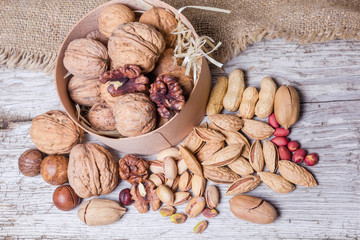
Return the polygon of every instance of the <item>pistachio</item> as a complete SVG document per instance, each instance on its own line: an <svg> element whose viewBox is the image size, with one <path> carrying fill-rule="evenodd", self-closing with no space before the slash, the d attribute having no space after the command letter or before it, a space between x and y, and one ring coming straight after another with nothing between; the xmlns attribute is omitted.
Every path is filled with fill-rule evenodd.
<svg viewBox="0 0 360 240"><path fill-rule="evenodd" d="M163 162L158 160L149 160L148 162L150 171L153 173L164 173L163 166Z"/></svg>
<svg viewBox="0 0 360 240"><path fill-rule="evenodd" d="M168 186L164 185L159 185L156 190L156 193L161 202L162 202L168 205L172 205L174 201L174 194L173 192Z"/></svg>
<svg viewBox="0 0 360 240"><path fill-rule="evenodd" d="M286 129L287 129L297 121L299 117L300 108L300 104L299 97L297 92L294 87L283 85L276 91L274 103L274 111L276 118L277 122Z"/></svg>
<svg viewBox="0 0 360 240"><path fill-rule="evenodd" d="M218 215L218 211L215 209L205 208L202 212L203 216L207 218L212 218L217 216Z"/></svg>
<svg viewBox="0 0 360 240"><path fill-rule="evenodd" d="M176 177L175 179L167 179L165 183L166 187L167 186L174 192L178 189L179 183L179 178L181 177L177 176Z"/></svg>
<svg viewBox="0 0 360 240"><path fill-rule="evenodd" d="M196 197L194 197L188 204L185 209L186 214L191 218L198 216L203 210L204 209L206 204L205 201L204 197L198 196Z"/></svg>
<svg viewBox="0 0 360 240"><path fill-rule="evenodd" d="M179 181L179 190L182 191L189 191L191 187L191 181L192 175L188 172L186 171L182 174L181 175Z"/></svg>
<svg viewBox="0 0 360 240"><path fill-rule="evenodd" d="M191 196L189 192L177 192L173 195L175 195L175 199L173 205L174 206L182 205L183 204L190 200Z"/></svg>
<svg viewBox="0 0 360 240"><path fill-rule="evenodd" d="M264 167L264 159L263 152L260 140L256 140L252 145L250 149L249 161L252 167L255 171L262 171Z"/></svg>
<svg viewBox="0 0 360 240"><path fill-rule="evenodd" d="M177 166L175 161L174 158L170 157L165 157L163 161L163 170L166 178L169 179L175 179L177 175Z"/></svg>
<svg viewBox="0 0 360 240"><path fill-rule="evenodd" d="M244 175L248 175L253 173L254 171L249 162L249 161L244 158L244 157L241 156L234 161L229 164L228 165L229 168L236 173L243 176Z"/></svg>
<svg viewBox="0 0 360 240"><path fill-rule="evenodd" d="M158 186L164 183L165 181L165 177L162 173L158 173L156 174L151 174L149 178L149 180L150 180L157 186Z"/></svg>
<svg viewBox="0 0 360 240"><path fill-rule="evenodd" d="M216 142L220 142L225 140L225 136L218 131L208 128L200 127L196 127L195 130L196 134L204 141L210 142L211 141Z"/></svg>
<svg viewBox="0 0 360 240"><path fill-rule="evenodd" d="M187 217L185 214L181 213L177 213L175 214L174 214L170 216L170 220L172 223L179 224L184 223L186 221Z"/></svg>
<svg viewBox="0 0 360 240"><path fill-rule="evenodd" d="M208 222L205 220L200 222L194 227L193 231L195 234L199 234L205 231L208 225Z"/></svg>
<svg viewBox="0 0 360 240"><path fill-rule="evenodd" d="M162 215L160 216L167 217L173 215L176 211L176 210L173 206L167 205L163 206L159 211L159 213Z"/></svg>
<svg viewBox="0 0 360 240"><path fill-rule="evenodd" d="M170 147L172 148L168 148L163 150L157 154L157 159L161 161L162 161L167 157L171 157L176 160L178 160L180 158L180 154L179 149L175 147Z"/></svg>
<svg viewBox="0 0 360 240"><path fill-rule="evenodd" d="M192 184L192 190L195 196L202 196L204 192L206 184L206 179L204 177L196 175L194 175L191 180Z"/></svg>
<svg viewBox="0 0 360 240"><path fill-rule="evenodd" d="M217 187L214 185L208 186L205 192L205 196L206 204L210 209L213 209L217 207L219 203L220 197L219 191Z"/></svg>
<svg viewBox="0 0 360 240"><path fill-rule="evenodd" d="M230 185L227 190L226 193L227 196L232 195L236 195L236 194L248 192L252 190L258 186L261 182L259 177L254 175L249 175L241 178Z"/></svg>
<svg viewBox="0 0 360 240"><path fill-rule="evenodd" d="M180 175L184 173L188 168L185 162L181 157L177 162L178 174Z"/></svg>
<svg viewBox="0 0 360 240"><path fill-rule="evenodd" d="M202 169L200 164L193 154L186 148L180 145L179 146L180 153L190 171L197 175L202 176L203 176L203 174Z"/></svg>
<svg viewBox="0 0 360 240"><path fill-rule="evenodd" d="M240 155L242 151L244 144L240 144L242 145L230 145L220 150L213 155L208 159L203 162L202 161L202 165L207 165L216 166L218 167L226 165L237 159Z"/></svg>
<svg viewBox="0 0 360 240"><path fill-rule="evenodd" d="M273 142L266 140L263 145L263 153L265 162L267 167L270 172L276 172L277 168L278 168L279 154L278 150L276 146Z"/></svg>
<svg viewBox="0 0 360 240"><path fill-rule="evenodd" d="M204 166L203 168L204 172L204 177L209 180L215 183L222 184L229 184L240 178L240 176L233 172L233 171L226 167L205 166Z"/></svg>

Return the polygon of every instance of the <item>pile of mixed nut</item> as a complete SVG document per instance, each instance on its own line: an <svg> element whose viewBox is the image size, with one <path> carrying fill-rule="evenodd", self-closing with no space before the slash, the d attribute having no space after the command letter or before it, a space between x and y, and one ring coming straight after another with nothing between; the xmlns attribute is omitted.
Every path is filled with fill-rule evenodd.
<svg viewBox="0 0 360 240"><path fill-rule="evenodd" d="M34 118L30 131L31 138L37 148L28 150L19 157L19 169L26 177L40 174L47 183L60 186L55 189L53 196L54 205L61 210L68 211L77 207L83 199L111 193L118 185L120 179L127 181L132 187L120 190L119 201L93 198L82 203L78 210L79 219L89 226L110 224L120 219L126 212L126 206L133 205L141 213L146 213L150 207L174 223L184 223L188 217L193 218L201 214L207 218L217 217L220 194L216 185L207 185L207 180L217 184L228 184L226 195L234 196L229 202L232 213L243 220L261 224L274 222L278 215L274 207L262 199L244 194L259 186L263 182L276 193L287 193L293 191L296 185L315 187L317 183L313 175L299 164L304 161L308 167L317 163L319 156L315 153L308 154L296 140L289 141L290 127L299 119L300 103L298 94L294 87L283 85L279 89L271 77L262 78L260 92L254 87L245 87L244 74L241 70L234 70L229 77L219 77L211 93L207 108L207 121L194 128L179 146L166 149L157 154L157 160L146 160L134 154L127 154L117 161L105 147L95 143L82 143L83 131L64 112L57 110L50 111ZM75 40L69 44L64 60L64 66L74 75L69 82L69 94L76 103L90 108L87 117L92 127L100 131L112 131L116 129L122 136L135 136L152 130L161 120L156 120L156 108L161 119L168 119L181 109L185 101L193 86L193 80L185 78L184 70L172 66L174 50L170 50L165 64L157 64L155 55L163 53L166 45L172 47L175 41L169 32L146 24L171 19L167 11L154 8L143 14L139 22L134 22L134 15L125 6L116 4L104 9L99 18L99 33L91 33L97 40L87 38ZM134 41L134 34L152 36L150 40L133 45L127 44ZM201 221L193 229L194 233L202 233L207 227L209 221ZM150 81L144 74L154 70L158 69L156 80L149 86ZM119 24L114 17L117 11L121 12L120 16L129 18L125 23ZM185 213L176 213L175 206L186 204ZM120 49L130 47L133 55L122 55ZM144 49L150 52L142 58L135 48ZM88 49L96 49L97 56L84 54ZM139 59L139 65L129 65L128 59ZM111 59L112 69L108 71L108 50ZM223 108L238 114L222 114ZM109 37L108 49L99 41L106 42ZM181 76L174 76L176 69L181 72ZM107 61L94 61L103 58Z"/></svg>

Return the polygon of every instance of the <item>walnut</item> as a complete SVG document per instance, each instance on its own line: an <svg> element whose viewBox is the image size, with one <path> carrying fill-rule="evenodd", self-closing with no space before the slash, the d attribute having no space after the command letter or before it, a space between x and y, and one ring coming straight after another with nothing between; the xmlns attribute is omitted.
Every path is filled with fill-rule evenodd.
<svg viewBox="0 0 360 240"><path fill-rule="evenodd" d="M107 70L108 64L108 55L106 47L101 43L97 41L87 38L80 38L82 39L77 39L70 42L65 52L63 63L66 69L72 74L76 76L88 79L97 78L101 74Z"/></svg>
<svg viewBox="0 0 360 240"><path fill-rule="evenodd" d="M30 131L30 135L32 140L36 146L39 150L48 154L62 154L69 153L72 147L81 142L83 137L83 132L64 112L57 110L52 110L36 117L32 121L32 125Z"/></svg>
<svg viewBox="0 0 360 240"><path fill-rule="evenodd" d="M183 92L175 77L170 75L163 74L159 76L153 84L151 84L150 93L150 99L157 104L158 109L157 109L161 117L169 119L176 113L181 110L185 103L185 99L182 94Z"/></svg>
<svg viewBox="0 0 360 240"><path fill-rule="evenodd" d="M106 46L107 46L108 42L109 39L104 35L97 29L98 30L95 30L91 32L86 35L86 38L92 39L100 42Z"/></svg>
<svg viewBox="0 0 360 240"><path fill-rule="evenodd" d="M161 34L153 27L144 23L134 22L121 24L115 28L109 40L108 46L109 50L109 55L112 61L113 67L116 69L127 64L138 65L144 73L150 72L154 67L157 60L165 48L165 42Z"/></svg>
<svg viewBox="0 0 360 240"><path fill-rule="evenodd" d="M118 181L118 170L116 162L108 151L100 145L95 143L88 143L86 144L79 144L72 148L69 157L68 173L69 183L76 193L78 195L83 198L88 198L92 196L98 196L101 194L109 194L117 187Z"/></svg>
<svg viewBox="0 0 360 240"><path fill-rule="evenodd" d="M88 115L88 119L93 128L97 130L104 131L111 131L116 130L115 124L115 120L113 114L113 109L104 101L94 105L89 111Z"/></svg>
<svg viewBox="0 0 360 240"><path fill-rule="evenodd" d="M138 66L134 65L126 65L123 67L121 67L117 70L111 70L106 72L99 77L100 82L103 83L110 82L107 89L111 96L114 97L122 95L126 93L142 92L146 92L148 88L149 79L142 74L141 75L141 70Z"/></svg>
<svg viewBox="0 0 360 240"><path fill-rule="evenodd" d="M135 20L135 15L133 11L129 8L126 6L122 4L114 4L109 6L102 10L98 17L98 26L99 30L105 37L110 38L111 35L114 29L119 25L123 23L134 22Z"/></svg>
<svg viewBox="0 0 360 240"><path fill-rule="evenodd" d="M155 184L150 180L146 179L143 185L144 186L139 185L143 183L134 183L131 188L131 192L132 198L135 202L134 201L134 205L140 213L145 213L149 210L149 206L148 204L149 202L151 206L153 211L155 211L159 209L160 205L161 204L159 199L157 196L155 189Z"/></svg>
<svg viewBox="0 0 360 240"><path fill-rule="evenodd" d="M70 96L73 101L81 105L88 106L92 106L97 103L101 101L100 90L100 84L97 78L93 79L85 79L75 76L73 76L70 80L68 84L68 91Z"/></svg>
<svg viewBox="0 0 360 240"><path fill-rule="evenodd" d="M175 66L174 63L174 49L172 48L168 48L163 52L158 61L156 67L153 71L152 73L156 76L163 75L161 74L166 74L175 76L178 80L179 83L183 90L183 95L187 98L190 94L194 86L194 84L192 76L192 72L190 72L189 76L185 75L186 69L185 67L181 66L181 61L179 60Z"/></svg>
<svg viewBox="0 0 360 240"><path fill-rule="evenodd" d="M142 93L129 93L118 97L119 99L115 104L113 110L114 118L115 116L116 127L120 134L124 136L136 136L147 133L153 129L156 124L156 108L153 102L149 98L148 96Z"/></svg>
<svg viewBox="0 0 360 240"><path fill-rule="evenodd" d="M173 13L168 10L162 8L154 7L147 11L140 17L139 22L145 23L150 25L156 28L163 36L167 46L172 48L175 44L176 40L176 35L170 33L177 27L177 23L178 23Z"/></svg>
<svg viewBox="0 0 360 240"><path fill-rule="evenodd" d="M118 100L120 97L121 96L115 97L111 96L111 95L108 90L109 85L110 87L110 82L108 82L104 84L100 84L100 88L101 98L112 108L113 108L115 104Z"/></svg>
<svg viewBox="0 0 360 240"><path fill-rule="evenodd" d="M119 171L120 177L124 180L128 181L131 184L136 183L143 182L148 178L149 174L148 170L149 166L149 164L143 159L136 156L132 154L128 154L130 155L125 155L119 162Z"/></svg>

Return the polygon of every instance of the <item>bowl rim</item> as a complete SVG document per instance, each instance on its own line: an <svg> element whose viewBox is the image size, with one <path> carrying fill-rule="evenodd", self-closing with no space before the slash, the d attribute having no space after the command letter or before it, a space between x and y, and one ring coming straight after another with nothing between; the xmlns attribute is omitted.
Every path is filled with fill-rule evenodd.
<svg viewBox="0 0 360 240"><path fill-rule="evenodd" d="M64 58L60 59L61 53L67 47L69 43L65 46L65 44L73 32L76 27L87 18L101 8L112 5L121 3L127 6L124 0L112 0L112 1L102 4L93 9L86 14L74 24L63 40L58 52L55 63L55 67L54 74L56 90L57 94L62 105L66 113L75 123L79 127L86 132L97 137L121 141L123 139L129 140L136 139L156 133L162 134L161 130L169 125L177 117L182 113L184 108L186 108L187 104L185 104L181 112L175 114L171 119L161 126L141 135L135 136L125 137L127 136L119 137L110 137L105 135L101 135L94 132L91 128L90 130L84 127L80 124L78 119L74 119L68 112L67 108L64 104L60 95L58 84L59 84L58 78L60 77L66 79L73 75L66 77L57 75L57 70ZM178 13L176 8L162 1L158 0L151 0L151 2L138 0L132 0L144 4L144 3L152 7L158 6L160 4L166 6L165 10L170 10L174 15L179 14L180 20L185 21L196 39L199 37L190 21L181 13ZM198 71L197 77L195 81L194 86L190 94L186 103L189 102L193 94L192 94L199 85L199 81L203 68L203 64L208 64L206 58L203 56L199 62L200 67ZM73 101L70 97L68 92L67 94L70 100L74 103ZM139 10L139 9L130 8L134 11ZM73 103L73 107L75 108L75 106ZM150 3L155 3L154 5Z"/></svg>

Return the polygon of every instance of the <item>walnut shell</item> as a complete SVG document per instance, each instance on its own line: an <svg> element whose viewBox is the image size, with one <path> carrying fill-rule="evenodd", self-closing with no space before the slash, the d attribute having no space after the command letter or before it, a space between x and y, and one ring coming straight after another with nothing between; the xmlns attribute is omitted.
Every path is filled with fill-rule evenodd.
<svg viewBox="0 0 360 240"><path fill-rule="evenodd" d="M62 154L69 153L72 147L81 142L83 137L83 132L64 112L57 110L52 110L36 117L32 121L32 125L30 131L30 135L32 140L36 146L39 150L48 154Z"/></svg>
<svg viewBox="0 0 360 240"><path fill-rule="evenodd" d="M153 27L143 23L133 22L122 24L115 28L109 40L108 46L109 50L109 55L112 61L112 66L116 69L126 64L137 65L141 68L144 73L150 72L154 67L157 60L165 48L165 42L160 32L159 32Z"/></svg>
<svg viewBox="0 0 360 240"><path fill-rule="evenodd" d="M156 7L154 7L147 11L140 17L139 22L145 23L150 25L156 28L163 36L166 43L167 47L172 47L175 45L176 39L177 38L175 34L171 34L172 31L176 28L178 23L173 13L165 9Z"/></svg>
<svg viewBox="0 0 360 240"><path fill-rule="evenodd" d="M72 148L69 157L68 173L69 183L76 193L76 194L82 198L88 198L92 196L98 196L101 194L109 194L117 187L118 181L118 167L110 152L100 145L95 143L88 143L86 144L79 144Z"/></svg>
<svg viewBox="0 0 360 240"><path fill-rule="evenodd" d="M98 79L99 78L91 79L86 79L75 76L73 76L70 80L68 84L68 91L70 96L73 101L81 105L88 106L92 106L97 103L101 101L100 90L100 84L101 84Z"/></svg>
<svg viewBox="0 0 360 240"><path fill-rule="evenodd" d="M65 52L63 63L65 67L69 72L75 76L81 77L87 79L96 78L107 70L108 64L108 55L106 47L101 43L97 41L87 38L80 38L82 39L77 39L70 42Z"/></svg>
<svg viewBox="0 0 360 240"><path fill-rule="evenodd" d="M99 30L105 37L109 38L114 29L119 25L123 23L134 22L135 20L135 15L133 11L129 8L126 6L122 4L114 4L110 6L109 6L102 10L98 17L98 26Z"/></svg>
<svg viewBox="0 0 360 240"><path fill-rule="evenodd" d="M139 135L144 134L152 130L156 124L156 107L154 103L150 100L148 96L142 93L131 93L120 96L113 109L113 113L115 118L116 127L120 134L124 136L135 136Z"/></svg>
<svg viewBox="0 0 360 240"><path fill-rule="evenodd" d="M107 89L110 84L110 81L104 84L100 84L100 89L101 97L112 109L117 101L118 101L119 97L120 96L115 97L111 96L111 95Z"/></svg>
<svg viewBox="0 0 360 240"><path fill-rule="evenodd" d="M115 124L115 120L113 114L113 110L107 103L103 101L94 105L90 110L88 114L88 119L93 128L94 128L101 131L112 131L116 129Z"/></svg>
<svg viewBox="0 0 360 240"><path fill-rule="evenodd" d="M98 30L95 30L91 32L86 35L86 38L92 39L100 42L106 46L107 46L109 38L104 35L97 29Z"/></svg>
<svg viewBox="0 0 360 240"><path fill-rule="evenodd" d="M168 48L164 50L164 51L161 55L156 65L156 66L152 72L155 76L158 76L167 71L172 67L174 66L174 49L172 48Z"/></svg>

